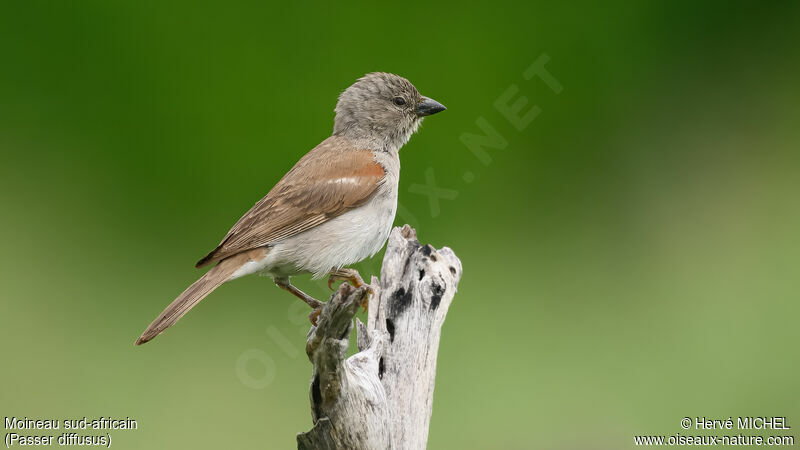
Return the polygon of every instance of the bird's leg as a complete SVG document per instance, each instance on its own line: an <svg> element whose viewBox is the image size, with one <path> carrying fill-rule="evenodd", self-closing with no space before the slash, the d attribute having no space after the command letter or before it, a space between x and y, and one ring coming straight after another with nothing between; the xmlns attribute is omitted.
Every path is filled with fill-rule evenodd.
<svg viewBox="0 0 800 450"><path fill-rule="evenodd" d="M328 288L333 289L332 285L336 281L343 281L348 282L355 287L358 288L366 286L369 292L370 296L367 297L361 305L364 309L366 311L368 303L369 297L375 293L369 284L366 284L356 269L350 268L339 268L331 271L328 282Z"/></svg>
<svg viewBox="0 0 800 450"><path fill-rule="evenodd" d="M310 296L291 284L288 277L284 277L282 278L275 278L274 281L277 286L291 293L305 302L313 309L309 316L311 323L315 326L317 325L317 321L324 305L324 303Z"/></svg>

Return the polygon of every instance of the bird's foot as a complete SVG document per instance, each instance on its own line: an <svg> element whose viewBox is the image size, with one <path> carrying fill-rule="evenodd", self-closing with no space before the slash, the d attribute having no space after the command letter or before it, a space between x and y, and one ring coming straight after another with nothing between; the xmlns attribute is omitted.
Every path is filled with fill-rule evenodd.
<svg viewBox="0 0 800 450"><path fill-rule="evenodd" d="M309 314L309 318L312 325L316 327L318 324L319 318L322 312L323 306L320 306L316 308Z"/></svg>
<svg viewBox="0 0 800 450"><path fill-rule="evenodd" d="M366 286L369 293L361 305L366 313L369 300L374 294L374 291L370 285L366 284L356 269L348 268L341 268L336 270L331 271L328 281L328 287L333 291L333 283L337 281L342 281L347 282L356 288Z"/></svg>

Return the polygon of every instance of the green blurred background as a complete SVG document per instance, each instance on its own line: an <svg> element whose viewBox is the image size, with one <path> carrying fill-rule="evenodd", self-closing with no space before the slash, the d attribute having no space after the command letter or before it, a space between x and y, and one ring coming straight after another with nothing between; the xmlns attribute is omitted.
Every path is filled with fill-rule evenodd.
<svg viewBox="0 0 800 450"><path fill-rule="evenodd" d="M796 2L534 2L357 4L236 2L19 1L0 6L0 226L4 255L0 261L1 415L46 418L128 416L139 420L139 430L112 432L112 445L122 449L295 448L295 433L311 429L307 392L311 369L304 353L307 310L264 278L250 277L222 287L166 334L140 349L131 344L143 329L199 272L192 267L301 155L330 134L337 94L367 71L390 71L403 75L449 110L430 119L403 150L399 224L411 222L423 242L452 247L463 261L464 275L442 335L430 449L632 448L634 434L693 434L678 427L681 417L787 416L795 430L800 428L799 284L800 172L800 8ZM493 104L511 85L542 111L528 127L518 131ZM484 164L459 140L462 133L479 133L478 118L489 122L509 144ZM432 210L427 197L413 192L432 168L438 186L456 194ZM523 72L542 55L563 90L556 95L540 78L524 79ZM303 276L298 285L318 296L327 296L326 287ZM378 273L380 256L357 266L365 276Z"/></svg>

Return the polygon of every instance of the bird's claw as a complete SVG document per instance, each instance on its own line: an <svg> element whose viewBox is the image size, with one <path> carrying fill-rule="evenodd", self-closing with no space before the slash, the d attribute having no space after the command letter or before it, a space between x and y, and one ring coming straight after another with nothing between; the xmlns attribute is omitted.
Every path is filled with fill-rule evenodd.
<svg viewBox="0 0 800 450"><path fill-rule="evenodd" d="M333 290L333 283L337 281L342 281L350 283L354 288L366 287L369 294L361 304L361 305L366 313L369 300L375 293L372 287L368 284L366 284L358 272L353 269L342 269L336 273L331 273L328 280L328 285L329 289Z"/></svg>
<svg viewBox="0 0 800 450"><path fill-rule="evenodd" d="M370 285L366 284L362 278L358 274L352 275L348 275L330 274L328 281L328 285L329 289L334 290L333 284L337 281L344 281L350 283L353 287L358 288L366 286L370 293L370 295L374 295L374 291Z"/></svg>
<svg viewBox="0 0 800 450"><path fill-rule="evenodd" d="M334 275L330 275L328 281L328 286L330 290L334 290L333 285L334 282L337 281Z"/></svg>
<svg viewBox="0 0 800 450"><path fill-rule="evenodd" d="M309 319L312 325L316 327L318 324L319 318L322 312L323 307L321 306L316 308L309 314Z"/></svg>

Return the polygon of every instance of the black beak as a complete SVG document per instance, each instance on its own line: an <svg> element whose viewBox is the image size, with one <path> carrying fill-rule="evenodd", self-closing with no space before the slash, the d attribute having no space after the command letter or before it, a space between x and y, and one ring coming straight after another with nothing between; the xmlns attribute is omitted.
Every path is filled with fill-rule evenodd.
<svg viewBox="0 0 800 450"><path fill-rule="evenodd" d="M418 116L428 116L446 110L446 107L438 102L430 98L423 97L423 101L419 103L415 111Z"/></svg>

